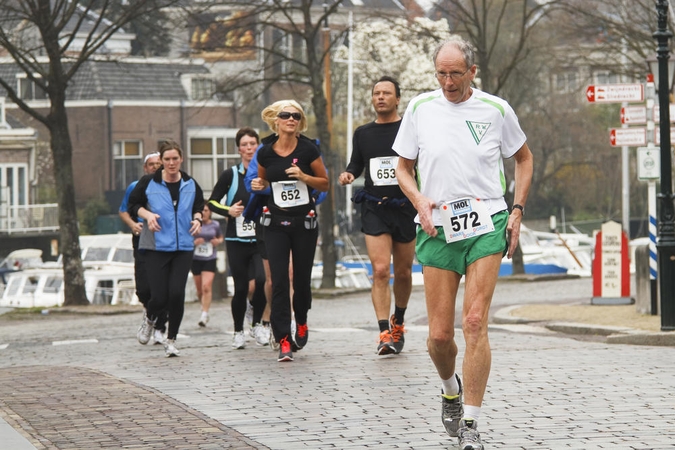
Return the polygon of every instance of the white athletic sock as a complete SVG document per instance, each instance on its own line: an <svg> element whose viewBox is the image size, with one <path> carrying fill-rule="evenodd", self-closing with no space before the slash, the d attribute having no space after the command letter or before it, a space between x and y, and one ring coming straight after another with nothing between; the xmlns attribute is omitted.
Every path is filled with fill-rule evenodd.
<svg viewBox="0 0 675 450"><path fill-rule="evenodd" d="M464 410L464 414L463 419L472 419L476 421L478 421L480 415L481 409L481 407L479 406L464 405L463 408Z"/></svg>
<svg viewBox="0 0 675 450"><path fill-rule="evenodd" d="M442 389L444 394L450 396L455 396L459 394L459 385L457 379L454 374L450 379L446 380L442 380Z"/></svg>

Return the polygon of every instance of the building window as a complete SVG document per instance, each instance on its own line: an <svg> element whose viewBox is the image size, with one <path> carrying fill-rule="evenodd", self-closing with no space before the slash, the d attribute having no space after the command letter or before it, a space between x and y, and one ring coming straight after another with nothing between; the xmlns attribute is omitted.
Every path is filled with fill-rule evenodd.
<svg viewBox="0 0 675 450"><path fill-rule="evenodd" d="M191 100L207 100L212 98L215 93L215 83L214 79L210 78L200 77L193 77L191 80Z"/></svg>
<svg viewBox="0 0 675 450"><path fill-rule="evenodd" d="M28 205L28 164L0 164L0 205L7 206Z"/></svg>
<svg viewBox="0 0 675 450"><path fill-rule="evenodd" d="M595 84L613 84L621 82L620 76L617 74L610 71L599 71L594 73Z"/></svg>
<svg viewBox="0 0 675 450"><path fill-rule="evenodd" d="M240 161L240 156L235 144L236 129L205 129L189 131L188 149L189 161L188 173L195 178L204 192L205 198L209 197L218 178L223 171Z"/></svg>
<svg viewBox="0 0 675 450"><path fill-rule="evenodd" d="M274 51L269 62L269 69L273 76L288 75L294 77L302 77L306 75L306 43L299 34L287 33L282 30L276 29L272 33L272 38Z"/></svg>
<svg viewBox="0 0 675 450"><path fill-rule="evenodd" d="M142 141L123 140L123 141L115 141L113 150L115 182L114 183L114 189L119 190L125 190L131 182L139 179L143 173L142 168Z"/></svg>
<svg viewBox="0 0 675 450"><path fill-rule="evenodd" d="M561 93L573 93L578 91L579 87L578 79L578 75L576 71L563 71L556 74L556 78L555 83L556 92Z"/></svg>
<svg viewBox="0 0 675 450"><path fill-rule="evenodd" d="M40 87L32 80L28 78L25 74L17 75L17 93L18 97L24 100L42 100L47 99L47 95L45 91ZM39 78L38 74L34 76Z"/></svg>

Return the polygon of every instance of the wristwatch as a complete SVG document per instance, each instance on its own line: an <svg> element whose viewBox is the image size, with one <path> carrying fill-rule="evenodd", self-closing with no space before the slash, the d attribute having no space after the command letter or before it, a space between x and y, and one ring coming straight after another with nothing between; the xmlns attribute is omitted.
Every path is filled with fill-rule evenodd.
<svg viewBox="0 0 675 450"><path fill-rule="evenodd" d="M522 205L518 204L514 204L512 207L512 212L514 209L518 209L521 210L522 215L524 216L524 207Z"/></svg>

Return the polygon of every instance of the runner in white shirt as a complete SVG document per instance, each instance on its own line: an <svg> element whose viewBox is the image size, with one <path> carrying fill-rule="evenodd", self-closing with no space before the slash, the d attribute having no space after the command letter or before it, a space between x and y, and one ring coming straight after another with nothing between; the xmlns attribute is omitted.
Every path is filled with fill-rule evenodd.
<svg viewBox="0 0 675 450"><path fill-rule="evenodd" d="M400 187L416 208L418 228L416 251L423 268L429 328L428 349L442 382L442 420L449 435L458 437L461 450L483 450L477 425L490 370L491 356L487 330L489 309L503 255L511 257L518 243L521 222L533 172L533 158L514 112L504 100L470 87L477 71L471 45L457 36L437 46L433 60L441 89L414 98L408 106L393 148L400 156L396 173ZM461 378L454 372L458 348L454 340L455 304L460 280L466 275L462 317L462 328L466 345ZM502 159L512 157L516 160L514 208L509 215L504 197L506 187ZM413 170L417 162L419 177L419 187Z"/></svg>

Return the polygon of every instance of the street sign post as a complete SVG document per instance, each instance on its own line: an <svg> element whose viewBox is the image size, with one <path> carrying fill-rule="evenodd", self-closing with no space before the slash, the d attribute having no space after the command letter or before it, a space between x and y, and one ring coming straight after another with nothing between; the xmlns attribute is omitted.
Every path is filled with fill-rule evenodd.
<svg viewBox="0 0 675 450"><path fill-rule="evenodd" d="M610 103L633 102L642 102L644 99L644 86L640 83L633 84L619 84L597 85L591 85L587 87L586 92L587 101L591 103Z"/></svg>
<svg viewBox="0 0 675 450"><path fill-rule="evenodd" d="M635 128L628 128L610 129L610 142L611 146L631 146L638 147L647 145L647 139L646 128L642 127L637 127Z"/></svg>

